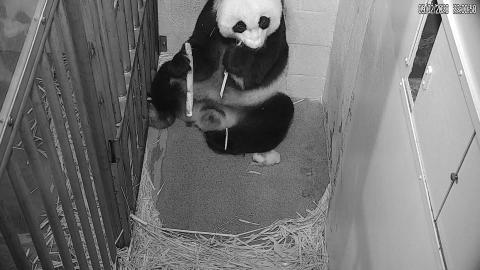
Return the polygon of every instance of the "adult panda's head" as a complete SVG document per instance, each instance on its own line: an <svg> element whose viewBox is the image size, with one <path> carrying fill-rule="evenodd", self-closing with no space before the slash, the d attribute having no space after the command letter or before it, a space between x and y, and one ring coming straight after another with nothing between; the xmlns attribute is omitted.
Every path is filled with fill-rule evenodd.
<svg viewBox="0 0 480 270"><path fill-rule="evenodd" d="M221 35L227 38L235 38L250 48L257 49L263 46L268 36L273 33L279 28L281 20L283 8L282 0L215 0L214 8L216 15L217 24Z"/></svg>

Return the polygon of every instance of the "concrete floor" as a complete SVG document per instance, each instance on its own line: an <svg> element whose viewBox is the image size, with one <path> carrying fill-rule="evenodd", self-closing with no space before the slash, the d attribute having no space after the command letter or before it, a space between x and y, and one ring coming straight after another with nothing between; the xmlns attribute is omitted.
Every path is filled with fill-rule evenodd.
<svg viewBox="0 0 480 270"><path fill-rule="evenodd" d="M158 194L156 205L164 226L171 228L222 233L238 233L266 226L279 219L305 214L305 210L314 208L314 201L320 199L329 181L326 154L326 143L323 124L324 116L321 104L317 101L304 100L295 105L295 117L288 135L282 144L276 149L281 155L282 160L280 164L269 167L260 167L252 164L251 155L239 156L226 156L213 153L206 145L200 132L193 128L186 127L183 122L178 121L166 131L152 131L159 134L152 159L151 171Z"/></svg>

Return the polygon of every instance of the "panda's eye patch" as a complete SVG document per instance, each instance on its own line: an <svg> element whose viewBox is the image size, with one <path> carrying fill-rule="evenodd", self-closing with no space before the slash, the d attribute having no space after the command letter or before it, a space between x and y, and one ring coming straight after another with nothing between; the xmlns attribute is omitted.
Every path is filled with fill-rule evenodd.
<svg viewBox="0 0 480 270"><path fill-rule="evenodd" d="M260 28L265 30L266 29L269 27L270 23L270 18L269 18L265 16L261 16L259 20L258 24Z"/></svg>
<svg viewBox="0 0 480 270"><path fill-rule="evenodd" d="M246 24L242 21L238 21L232 28L233 32L238 33L243 33L247 28Z"/></svg>

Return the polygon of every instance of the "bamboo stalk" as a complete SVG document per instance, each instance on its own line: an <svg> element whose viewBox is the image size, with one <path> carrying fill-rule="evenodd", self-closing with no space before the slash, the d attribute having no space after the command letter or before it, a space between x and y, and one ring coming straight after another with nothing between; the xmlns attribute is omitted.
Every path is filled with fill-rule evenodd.
<svg viewBox="0 0 480 270"><path fill-rule="evenodd" d="M88 168L84 161L86 158L77 158L81 177L86 180L83 183L86 194L87 202L85 202L82 192L79 179L77 173L77 168L73 158L73 153L71 148L68 134L57 92L54 86L54 82L47 59L46 53L44 53L39 70L39 74L43 81L48 102L56 132L59 138L59 142L69 181L75 201L76 209L77 209L88 252L94 269L100 269L95 242L91 228L85 203L89 203L90 207L96 210L96 206L94 203L93 190L89 184L89 177ZM78 128L73 127L71 123L67 123L71 132L78 131ZM92 219L93 222L99 222L98 218L95 219L96 215L93 212ZM73 141L75 149L82 150L75 146L75 143L80 143ZM60 82L61 87L69 87L61 85L66 82ZM80 152L77 156L81 157ZM72 140L74 139L72 134Z"/></svg>
<svg viewBox="0 0 480 270"><path fill-rule="evenodd" d="M55 202L50 191L50 183L48 175L45 171L40 159L32 134L30 132L30 128L27 120L24 115L19 131L23 143L24 149L32 167L32 169L36 177L35 179L40 191L49 222L51 228L64 266L67 269L73 269L73 264L65 237L60 222L56 208Z"/></svg>
<svg viewBox="0 0 480 270"><path fill-rule="evenodd" d="M88 268L87 260L81 239L70 198L65 181L65 176L62 170L59 158L54 143L47 118L41 101L38 92L39 91L35 83L34 85L31 94L32 103L37 122L38 121L40 133L44 142L52 171L53 179L59 195L62 207L69 230L73 245L75 250L76 258L79 264L80 268ZM60 137L59 140L68 140L68 137Z"/></svg>
<svg viewBox="0 0 480 270"><path fill-rule="evenodd" d="M13 224L9 213L5 206L4 201L0 199L0 231L7 246L10 252L12 258L15 264L18 269L27 269L31 268L31 264L28 260L22 247L16 230Z"/></svg>
<svg viewBox="0 0 480 270"><path fill-rule="evenodd" d="M48 270L54 270L53 265L48 253L48 249L45 242L43 235L40 229L40 225L38 221L37 216L33 209L33 203L30 196L29 191L18 165L10 159L7 169L11 184L14 190L16 197L25 219L28 228L37 254L43 269Z"/></svg>

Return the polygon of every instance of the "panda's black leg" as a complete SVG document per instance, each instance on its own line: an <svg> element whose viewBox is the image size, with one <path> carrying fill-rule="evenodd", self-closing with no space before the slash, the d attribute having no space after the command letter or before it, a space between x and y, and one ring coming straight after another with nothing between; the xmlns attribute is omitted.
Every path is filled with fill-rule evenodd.
<svg viewBox="0 0 480 270"><path fill-rule="evenodd" d="M155 126L159 128L165 128L173 124L177 115L182 109L182 100L184 100L184 95L180 85L176 83L171 83L171 77L168 71L168 62L161 66L154 78L151 89L150 98L150 103L153 107L154 111L150 112L151 119Z"/></svg>
<svg viewBox="0 0 480 270"><path fill-rule="evenodd" d="M225 148L226 131L223 129L204 132L204 136L208 146L215 152L223 154L233 154L235 155L249 153L262 153L270 151L276 148L283 140L287 134L294 114L294 108L292 100L284 94L278 93L261 104L250 107L240 107L235 111L232 110L229 112L225 110L226 113L241 113L243 117L237 117L238 121L228 129L228 134L227 147Z"/></svg>

